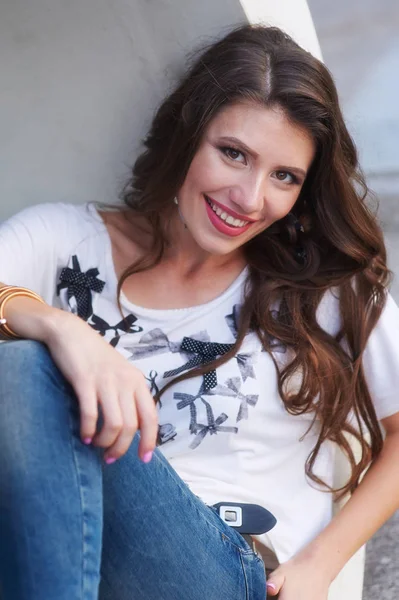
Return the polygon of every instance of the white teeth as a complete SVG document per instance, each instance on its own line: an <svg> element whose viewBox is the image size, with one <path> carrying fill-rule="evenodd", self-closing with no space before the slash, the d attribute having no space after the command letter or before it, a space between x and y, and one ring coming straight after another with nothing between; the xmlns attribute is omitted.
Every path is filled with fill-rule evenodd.
<svg viewBox="0 0 399 600"><path fill-rule="evenodd" d="M248 221L247 221L236 219L230 215L223 211L218 206L214 204L207 198L207 201L210 206L215 213L224 221L230 225L234 226L235 227L243 227L249 223Z"/></svg>

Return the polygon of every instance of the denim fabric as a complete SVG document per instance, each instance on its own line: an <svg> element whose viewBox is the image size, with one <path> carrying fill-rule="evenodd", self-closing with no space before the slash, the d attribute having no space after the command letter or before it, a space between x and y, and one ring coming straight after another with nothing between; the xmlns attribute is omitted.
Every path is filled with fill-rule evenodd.
<svg viewBox="0 0 399 600"><path fill-rule="evenodd" d="M32 340L0 343L0 528L2 540L0 546L0 595L3 600L215 600L266 600L266 579L263 561L237 532L222 521L215 511L194 495L158 449L149 464L143 464L137 456L138 433L127 454L112 465L104 465L100 450L83 444L79 437L79 411L73 390L57 368L45 346Z"/></svg>

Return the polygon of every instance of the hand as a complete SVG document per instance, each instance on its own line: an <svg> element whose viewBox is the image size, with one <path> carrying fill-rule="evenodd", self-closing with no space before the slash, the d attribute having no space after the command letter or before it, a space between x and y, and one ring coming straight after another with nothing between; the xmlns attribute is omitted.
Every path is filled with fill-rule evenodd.
<svg viewBox="0 0 399 600"><path fill-rule="evenodd" d="M104 456L105 462L112 462L127 451L137 430L141 432L139 455L144 462L148 462L155 447L158 428L157 412L154 400L148 389L144 375L116 350L79 318L70 313L58 311L56 319L43 340L47 345L55 363L74 389L79 403L81 422L80 433L83 441L106 449ZM101 431L96 434L99 404L101 405L104 421Z"/></svg>
<svg viewBox="0 0 399 600"><path fill-rule="evenodd" d="M307 558L298 556L280 565L276 570L272 572L267 582L267 595L272 597L280 593L279 600L327 600L329 587L331 581L327 569L323 569L321 565Z"/></svg>

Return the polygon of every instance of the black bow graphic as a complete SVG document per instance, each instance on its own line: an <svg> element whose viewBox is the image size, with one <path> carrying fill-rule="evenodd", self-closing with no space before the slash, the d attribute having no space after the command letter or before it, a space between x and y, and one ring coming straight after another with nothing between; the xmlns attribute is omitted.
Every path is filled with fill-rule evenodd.
<svg viewBox="0 0 399 600"><path fill-rule="evenodd" d="M97 268L90 268L87 272L83 273L80 268L80 264L76 255L73 255L72 260L73 268L66 267L62 269L59 280L60 282L57 287L57 295L59 295L61 289L67 288L67 294L68 304L72 297L76 297L77 311L78 316L87 321L93 312L91 291L101 293L105 285L105 282L97 278L99 271Z"/></svg>
<svg viewBox="0 0 399 600"><path fill-rule="evenodd" d="M180 352L184 352L195 355L187 363L177 368L164 373L164 377L169 377L174 376L199 365L205 365L216 359L216 358L225 354L233 347L233 344L225 344L199 341L189 337L184 337L180 348ZM215 369L203 375L203 390L209 390L217 385L217 379L216 370Z"/></svg>
<svg viewBox="0 0 399 600"><path fill-rule="evenodd" d="M233 307L232 312L231 314L225 316L225 319L230 330L235 338L237 338L238 332L239 317L240 315L241 305L236 303Z"/></svg>
<svg viewBox="0 0 399 600"><path fill-rule="evenodd" d="M105 320L100 317L96 315L92 315L90 326L95 330L99 332L102 337L105 336L107 331L114 331L115 335L109 342L111 346L116 347L121 337L121 333L137 333L143 331L143 328L139 326L132 326L137 321L137 317L131 313L127 317L115 325L109 325Z"/></svg>

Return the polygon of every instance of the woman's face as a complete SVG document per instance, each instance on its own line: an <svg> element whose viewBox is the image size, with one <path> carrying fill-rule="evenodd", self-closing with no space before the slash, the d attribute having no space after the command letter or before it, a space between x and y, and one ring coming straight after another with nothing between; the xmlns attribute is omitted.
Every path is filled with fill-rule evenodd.
<svg viewBox="0 0 399 600"><path fill-rule="evenodd" d="M218 113L209 125L177 196L181 215L194 241L203 251L220 256L233 253L249 240L289 213L297 199L316 151L312 139L306 130L289 122L280 108L271 109L248 103L237 103L226 107Z"/></svg>

